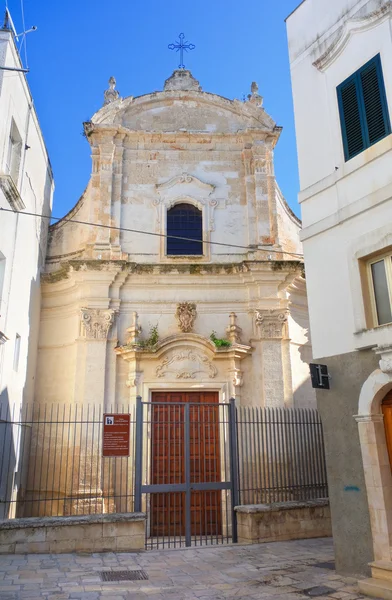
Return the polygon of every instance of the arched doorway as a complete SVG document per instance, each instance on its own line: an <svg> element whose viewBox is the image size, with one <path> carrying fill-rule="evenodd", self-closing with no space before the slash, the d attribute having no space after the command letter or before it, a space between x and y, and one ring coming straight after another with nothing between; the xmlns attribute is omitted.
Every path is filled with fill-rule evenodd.
<svg viewBox="0 0 392 600"><path fill-rule="evenodd" d="M364 472L373 542L374 557L375 561L391 561L392 518L392 475L391 471L392 447L392 373L389 369L384 371L380 368L373 371L362 386L359 401L359 412L355 417L358 423L360 441ZM384 362L380 359L380 366L384 367Z"/></svg>
<svg viewBox="0 0 392 600"><path fill-rule="evenodd" d="M390 466L392 467L392 390L387 393L382 402L382 411L384 418L384 425L386 442L388 453Z"/></svg>

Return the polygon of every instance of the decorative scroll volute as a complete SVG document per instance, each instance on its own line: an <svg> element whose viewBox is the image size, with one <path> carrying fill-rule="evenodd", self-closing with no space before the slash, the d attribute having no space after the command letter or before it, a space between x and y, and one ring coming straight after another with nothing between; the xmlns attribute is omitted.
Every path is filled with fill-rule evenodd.
<svg viewBox="0 0 392 600"><path fill-rule="evenodd" d="M207 377L211 379L216 377L218 371L214 364L206 357L193 349L188 348L175 352L164 358L156 368L156 377L163 378L167 375L176 379L195 379L199 377Z"/></svg>

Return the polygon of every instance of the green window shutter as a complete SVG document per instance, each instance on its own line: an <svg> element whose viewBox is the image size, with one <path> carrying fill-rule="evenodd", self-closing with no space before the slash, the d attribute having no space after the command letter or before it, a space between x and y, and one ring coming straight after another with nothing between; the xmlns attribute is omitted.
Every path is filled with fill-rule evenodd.
<svg viewBox="0 0 392 600"><path fill-rule="evenodd" d="M338 97L343 141L345 157L346 161L357 154L363 151L365 147L365 134L361 117L361 110L359 100L358 87L356 77L352 76L338 87Z"/></svg>
<svg viewBox="0 0 392 600"><path fill-rule="evenodd" d="M380 55L377 55L337 87L337 92L342 134L344 153L346 161L358 154L384 137L391 132L388 109L380 59Z"/></svg>
<svg viewBox="0 0 392 600"><path fill-rule="evenodd" d="M368 141L368 146L372 145L390 133L389 117L387 108L385 92L379 54L360 70L360 77L362 92L363 103L366 121Z"/></svg>

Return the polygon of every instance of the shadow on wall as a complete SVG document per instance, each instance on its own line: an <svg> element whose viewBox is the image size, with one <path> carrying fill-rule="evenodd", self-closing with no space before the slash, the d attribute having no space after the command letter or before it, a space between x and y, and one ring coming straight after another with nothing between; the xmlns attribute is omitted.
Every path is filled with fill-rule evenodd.
<svg viewBox="0 0 392 600"><path fill-rule="evenodd" d="M22 517L26 490L29 462L30 458L29 454L31 426L27 423L29 420L28 413L32 413L33 407L36 365L40 315L40 291L39 270L36 278L31 278L30 287L29 326L27 344L27 359L25 377L21 398L17 390L6 387L0 392L0 519Z"/></svg>
<svg viewBox="0 0 392 600"><path fill-rule="evenodd" d="M8 389L4 388L0 393L0 519L7 519L10 515L10 507L12 502L14 486L14 476L16 469L16 455L15 448L14 427L12 423L12 408L10 407Z"/></svg>

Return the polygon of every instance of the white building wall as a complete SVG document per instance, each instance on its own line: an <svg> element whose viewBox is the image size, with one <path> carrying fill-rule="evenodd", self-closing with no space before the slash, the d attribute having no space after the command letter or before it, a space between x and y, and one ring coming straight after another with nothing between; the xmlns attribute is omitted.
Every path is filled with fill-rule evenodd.
<svg viewBox="0 0 392 600"><path fill-rule="evenodd" d="M8 210L14 208L15 212L0 212L0 253L5 259L4 279L0 298L0 330L8 339L0 348L0 397L2 402L18 408L24 402L33 401L34 379L40 308L40 270L44 263L46 251L48 220L16 213L18 206L13 205L4 189L8 172L7 164L12 120L17 128L21 139L19 174L15 183L21 203L19 211L50 215L52 203L53 181L51 168L25 75L20 72L0 69L0 175L2 184L0 188L0 207ZM22 68L11 32L0 30L0 66ZM14 363L16 336L20 336L20 351L18 368Z"/></svg>
<svg viewBox="0 0 392 600"><path fill-rule="evenodd" d="M304 250L314 359L336 355L367 346L370 338L373 345L388 336L392 337L391 326L379 327L377 332L362 333L366 326L363 309L361 314L362 292L359 282L358 256L353 256L353 246L360 253L359 241L365 249L368 236L392 221L392 135L388 136L347 162L344 158L336 88L348 77L376 55L380 55L390 116L392 111L392 72L391 3L386 1L305 0L287 20L301 191L299 195L303 224L302 238Z"/></svg>

